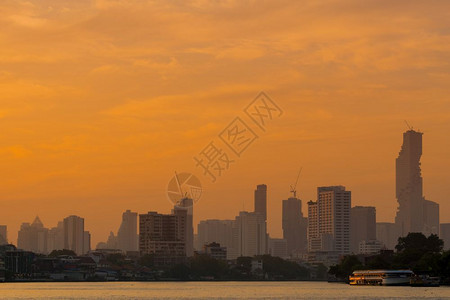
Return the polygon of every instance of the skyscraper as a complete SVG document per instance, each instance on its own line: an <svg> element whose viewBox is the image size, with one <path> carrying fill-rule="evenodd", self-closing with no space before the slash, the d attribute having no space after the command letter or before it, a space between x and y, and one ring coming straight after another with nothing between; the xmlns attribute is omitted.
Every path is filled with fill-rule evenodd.
<svg viewBox="0 0 450 300"><path fill-rule="evenodd" d="M36 253L47 254L47 241L48 229L44 227L41 221L37 215L32 224L27 223L23 223L18 234L18 248Z"/></svg>
<svg viewBox="0 0 450 300"><path fill-rule="evenodd" d="M259 213L263 216L264 220L267 221L267 185L263 184L259 185L257 185L257 188L254 193L254 212Z"/></svg>
<svg viewBox="0 0 450 300"><path fill-rule="evenodd" d="M362 242L367 242L376 240L376 207L369 207L357 206L351 208L350 217L350 239L351 247L350 249L352 253L357 254L359 253L359 244Z"/></svg>
<svg viewBox="0 0 450 300"><path fill-rule="evenodd" d="M236 249L236 253L233 255L242 256L248 256L252 257L256 255L262 255L267 254L268 247L267 242L267 234L266 223L262 214L255 212L254 213L248 212L240 212L239 216L237 216L234 223L236 235L235 234L236 242L235 241Z"/></svg>
<svg viewBox="0 0 450 300"><path fill-rule="evenodd" d="M68 217L63 220L64 232L64 249L70 250L74 251L77 255L81 255L85 254L86 249L84 244L85 240L84 219L80 217L72 215Z"/></svg>
<svg viewBox="0 0 450 300"><path fill-rule="evenodd" d="M379 222L380 223L376 223L376 239L381 242L383 246L387 249L391 250L395 250L395 246L397 245L398 241L399 234L398 232L398 228L395 223Z"/></svg>
<svg viewBox="0 0 450 300"><path fill-rule="evenodd" d="M423 133L415 131L411 129L403 134L403 144L396 162L396 195L398 203L398 209L395 221L400 236L405 236L410 232L422 232L425 234L434 233L439 234L439 207L437 203L425 200L423 193L423 180L421 174L420 161L422 154L422 139Z"/></svg>
<svg viewBox="0 0 450 300"><path fill-rule="evenodd" d="M287 245L287 249L288 255L295 253L299 253L307 251L307 219L303 217L302 208L302 204L301 200L293 197L291 197L286 200L282 200L282 221L283 237L286 241Z"/></svg>
<svg viewBox="0 0 450 300"><path fill-rule="evenodd" d="M0 245L3 245L8 243L7 236L7 226L5 225L0 225Z"/></svg>
<svg viewBox="0 0 450 300"><path fill-rule="evenodd" d="M139 249L137 217L137 213L128 210L122 214L122 222L118 231L117 238L118 244L118 248L125 252L130 251L138 251Z"/></svg>
<svg viewBox="0 0 450 300"><path fill-rule="evenodd" d="M194 252L194 241L193 218L193 199L187 198L182 198L174 207L174 214L177 210L181 210L186 211L186 222L185 227L186 233L185 231L186 243L186 255L189 257L193 256Z"/></svg>
<svg viewBox="0 0 450 300"><path fill-rule="evenodd" d="M160 266L169 266L184 262L186 258L186 226L187 210L177 209L170 215L159 214L155 212L151 212L139 215L139 247L141 255L151 254L154 258L155 265Z"/></svg>
<svg viewBox="0 0 450 300"><path fill-rule="evenodd" d="M64 221L59 221L56 227L52 228L48 231L47 246L49 254L50 253L54 250L63 250L64 248Z"/></svg>
<svg viewBox="0 0 450 300"><path fill-rule="evenodd" d="M233 244L233 228L234 220L201 220L198 225L197 250L202 250L205 245L213 243L218 243L223 247L227 247L227 254L230 255L234 252L231 251Z"/></svg>
<svg viewBox="0 0 450 300"><path fill-rule="evenodd" d="M350 253L350 218L351 196L351 191L346 191L344 186L332 186L328 187L318 187L318 198L317 202L308 202L308 224L310 228L308 230L308 251L335 251L341 254L346 254Z"/></svg>

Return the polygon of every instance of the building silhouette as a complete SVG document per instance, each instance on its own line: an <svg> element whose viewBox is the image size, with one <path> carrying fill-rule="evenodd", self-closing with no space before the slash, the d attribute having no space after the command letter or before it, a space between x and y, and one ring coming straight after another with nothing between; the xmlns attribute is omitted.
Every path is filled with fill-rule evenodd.
<svg viewBox="0 0 450 300"><path fill-rule="evenodd" d="M254 212L259 213L263 216L264 220L267 221L267 185L263 184L259 185L257 185L257 188L254 193Z"/></svg>
<svg viewBox="0 0 450 300"><path fill-rule="evenodd" d="M318 187L318 198L317 202L310 201L308 204L308 252L323 251L333 251L341 255L350 253L350 221L351 191L346 191L344 186L332 186L328 187Z"/></svg>
<svg viewBox="0 0 450 300"><path fill-rule="evenodd" d="M193 217L193 199L191 199L186 197L181 199L180 199L176 205L174 207L173 212L174 214L177 210L186 211L186 219L185 230L186 230L185 234L186 240L186 255L191 258L194 254L194 240Z"/></svg>
<svg viewBox="0 0 450 300"><path fill-rule="evenodd" d="M302 208L302 204L301 200L295 197L291 197L286 200L282 200L282 220L283 238L287 244L287 251L288 255L299 254L307 251L307 219L303 215Z"/></svg>
<svg viewBox="0 0 450 300"><path fill-rule="evenodd" d="M356 206L351 208L350 215L350 251L355 254L360 253L360 244L363 243L364 245L364 249L368 249L368 247L378 245L378 244L372 241L376 240L376 207L370 207Z"/></svg>
<svg viewBox="0 0 450 300"><path fill-rule="evenodd" d="M3 245L8 244L7 233L7 226L5 225L0 225L0 245Z"/></svg>
<svg viewBox="0 0 450 300"><path fill-rule="evenodd" d="M233 245L234 251L231 255L236 257L245 256L252 257L258 255L263 255L268 253L268 242L266 224L264 217L261 213L255 212L248 212L242 211L235 219L233 231L233 235L234 241Z"/></svg>
<svg viewBox="0 0 450 300"><path fill-rule="evenodd" d="M186 228L187 210L181 209L177 209L171 214L160 214L156 212L151 212L139 215L139 249L141 255L152 255L156 266L169 266L184 262L186 259Z"/></svg>
<svg viewBox="0 0 450 300"><path fill-rule="evenodd" d="M411 129L403 134L403 142L400 153L396 160L396 196L398 203L398 210L396 215L395 222L399 236L405 236L411 232L421 232L428 236L430 233L439 234L439 205L434 202L426 200L423 195L423 181L421 173L420 161L422 154L422 139L423 133L415 131Z"/></svg>
<svg viewBox="0 0 450 300"><path fill-rule="evenodd" d="M54 250L60 250L64 249L64 223L65 222L62 221L58 222L57 226L52 228L48 230L47 244L48 252L50 253Z"/></svg>
<svg viewBox="0 0 450 300"><path fill-rule="evenodd" d="M227 249L227 256L234 251L232 251L233 241L233 234L234 220L216 220L213 219L209 220L204 220L200 221L197 227L197 243L195 248L199 251L203 249L205 245L208 245L212 243L216 243Z"/></svg>
<svg viewBox="0 0 450 300"><path fill-rule="evenodd" d="M18 248L23 250L41 254L48 254L47 243L48 229L43 226L43 224L37 215L33 222L34 223L22 223L21 227L18 233L18 237L17 244Z"/></svg>
<svg viewBox="0 0 450 300"><path fill-rule="evenodd" d="M450 223L443 223L441 224L440 225L440 237L444 242L444 250L450 250Z"/></svg>
<svg viewBox="0 0 450 300"><path fill-rule="evenodd" d="M376 239L381 242L382 246L387 249L391 250L395 250L395 246L396 246L398 242L398 238L400 235L398 231L398 228L395 223L383 222L377 222L376 225Z"/></svg>
<svg viewBox="0 0 450 300"><path fill-rule="evenodd" d="M90 242L90 238L88 239L89 233L84 231L84 218L77 216L74 215L67 217L63 220L64 238L64 249L70 250L74 251L77 255L82 255L88 252L90 248L90 245L85 245L85 242Z"/></svg>
<svg viewBox="0 0 450 300"><path fill-rule="evenodd" d="M138 213L128 210L123 213L122 218L122 222L119 228L117 235L117 245L119 249L125 252L130 252L139 251L138 224L137 226L138 220Z"/></svg>

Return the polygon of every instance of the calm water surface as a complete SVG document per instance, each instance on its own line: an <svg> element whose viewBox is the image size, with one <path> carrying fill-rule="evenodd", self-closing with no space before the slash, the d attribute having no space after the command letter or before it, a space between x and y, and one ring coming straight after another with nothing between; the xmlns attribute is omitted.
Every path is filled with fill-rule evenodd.
<svg viewBox="0 0 450 300"><path fill-rule="evenodd" d="M450 287L431 288L351 286L343 284L337 284L317 282L136 282L112 282L108 283L0 283L0 299L156 299L284 299L396 299L400 298L411 299L450 299Z"/></svg>

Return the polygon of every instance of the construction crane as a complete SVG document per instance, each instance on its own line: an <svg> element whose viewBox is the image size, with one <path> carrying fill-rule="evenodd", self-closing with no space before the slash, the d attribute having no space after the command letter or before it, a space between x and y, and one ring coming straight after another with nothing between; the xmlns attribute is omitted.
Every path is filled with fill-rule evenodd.
<svg viewBox="0 0 450 300"><path fill-rule="evenodd" d="M293 195L294 198L296 198L297 191L296 189L299 179L300 175L302 171L303 167L301 167L298 173L298 175L296 181L294 185L290 185L290 189L291 189L290 191Z"/></svg>
<svg viewBox="0 0 450 300"><path fill-rule="evenodd" d="M410 125L405 119L405 122L407 126L410 130L413 130L413 127L411 126Z"/></svg>

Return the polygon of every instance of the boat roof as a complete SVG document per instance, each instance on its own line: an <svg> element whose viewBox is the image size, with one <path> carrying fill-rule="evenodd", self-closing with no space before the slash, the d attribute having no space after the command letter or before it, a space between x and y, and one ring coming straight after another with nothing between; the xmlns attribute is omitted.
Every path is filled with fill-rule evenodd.
<svg viewBox="0 0 450 300"><path fill-rule="evenodd" d="M368 274L386 273L391 273L395 274L404 273L408 273L413 274L413 271L409 270L356 270L358 271L354 271L353 274L363 273Z"/></svg>

